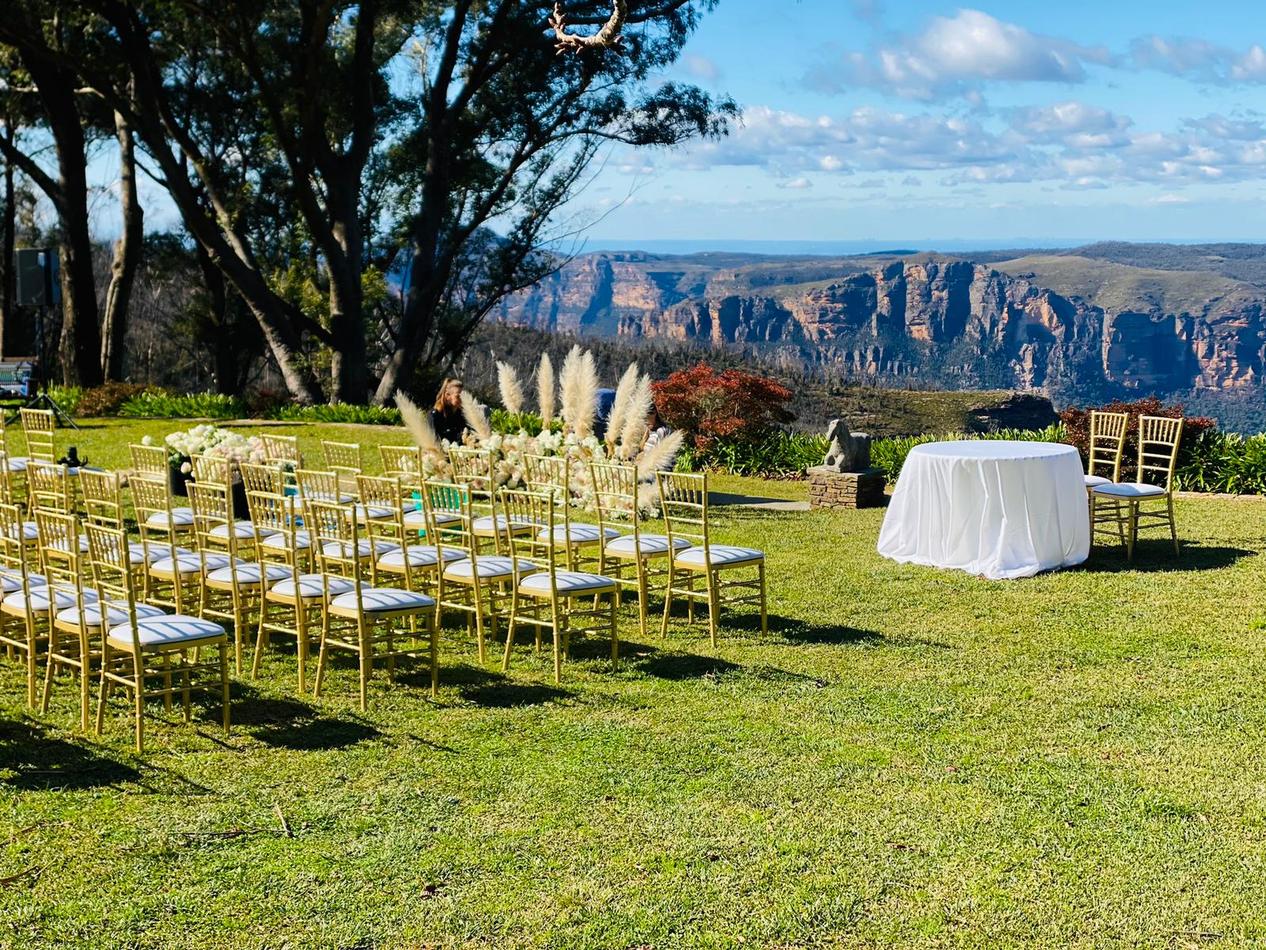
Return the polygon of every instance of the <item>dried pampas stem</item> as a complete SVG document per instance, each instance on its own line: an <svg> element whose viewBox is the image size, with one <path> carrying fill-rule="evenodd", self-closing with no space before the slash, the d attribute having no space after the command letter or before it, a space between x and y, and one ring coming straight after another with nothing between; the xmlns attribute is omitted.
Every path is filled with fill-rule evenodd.
<svg viewBox="0 0 1266 950"><path fill-rule="evenodd" d="M461 403L463 416L468 426L483 443L491 439L493 434L485 407L470 393L464 390L462 394Z"/></svg>
<svg viewBox="0 0 1266 950"><path fill-rule="evenodd" d="M655 472L669 470L683 443L683 434L678 430L667 435L646 451L638 458L636 467L639 480L644 480L653 477Z"/></svg>
<svg viewBox="0 0 1266 950"><path fill-rule="evenodd" d="M404 426L423 453L439 455L444 453L429 417L402 392L396 392L395 401L400 411Z"/></svg>
<svg viewBox="0 0 1266 950"><path fill-rule="evenodd" d="M517 416L522 413L525 402L525 398L518 374L514 367L507 362L497 361L497 366L499 390L503 406L509 412Z"/></svg>
<svg viewBox="0 0 1266 950"><path fill-rule="evenodd" d="M638 383L639 377L638 365L633 361L622 376L617 386L608 422L606 434L606 441L609 446L614 447L622 432L627 415L629 404Z"/></svg>
<svg viewBox="0 0 1266 950"><path fill-rule="evenodd" d="M646 419L653 405L650 375L644 375L639 380L629 401L621 437L621 455L627 459L633 458L641 449L646 432Z"/></svg>
<svg viewBox="0 0 1266 950"><path fill-rule="evenodd" d="M555 413L556 385L555 374L552 362L547 353L542 355L537 372L537 383L538 405L542 421L542 431L548 432Z"/></svg>
<svg viewBox="0 0 1266 950"><path fill-rule="evenodd" d="M593 435L596 418L599 381L594 358L591 352L585 351L581 357L577 399L577 413L574 423L574 428L578 437L583 439Z"/></svg>

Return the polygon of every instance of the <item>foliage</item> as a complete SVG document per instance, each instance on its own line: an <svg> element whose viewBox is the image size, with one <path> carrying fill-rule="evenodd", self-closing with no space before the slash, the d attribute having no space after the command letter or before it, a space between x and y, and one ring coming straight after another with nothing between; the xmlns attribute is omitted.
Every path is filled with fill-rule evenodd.
<svg viewBox="0 0 1266 950"><path fill-rule="evenodd" d="M83 387L75 386L50 385L47 389L48 396L65 412L72 417L85 414L80 405L86 391Z"/></svg>
<svg viewBox="0 0 1266 950"><path fill-rule="evenodd" d="M116 415L124 403L146 391L148 387L144 384L109 381L100 386L84 390L77 402L77 411L71 413L86 417L99 417Z"/></svg>
<svg viewBox="0 0 1266 950"><path fill-rule="evenodd" d="M1102 411L1129 413L1129 419L1121 469L1121 481L1132 481L1136 476L1137 468L1139 416L1146 415L1173 418L1184 417L1184 407L1180 404L1165 405L1157 396L1133 401L1114 401L1098 408ZM1061 412L1060 417L1068 437L1064 440L1077 447L1084 464L1089 455L1090 422L1091 410L1071 407ZM1189 462L1195 443L1201 434L1216 427L1215 420L1205 417L1186 417L1179 453L1178 466L1184 469Z"/></svg>
<svg viewBox="0 0 1266 950"><path fill-rule="evenodd" d="M719 439L728 444L757 443L768 438L775 426L790 422L794 418L786 407L792 396L791 390L772 379L736 369L716 371L705 361L675 373L653 385L655 406L663 421L675 429L683 430L698 451L708 452Z"/></svg>
<svg viewBox="0 0 1266 950"><path fill-rule="evenodd" d="M239 397L217 394L209 392L185 395L174 394L155 388L148 388L124 402L118 409L118 415L124 417L233 419L243 417L245 410L243 402Z"/></svg>
<svg viewBox="0 0 1266 950"><path fill-rule="evenodd" d="M776 428L757 440L736 440L721 438L714 440L707 450L700 450L688 444L679 455L676 468L680 471L717 470L736 475L784 478L801 478L808 467L821 464L828 446L825 436L790 432Z"/></svg>
<svg viewBox="0 0 1266 950"><path fill-rule="evenodd" d="M1241 494L1266 494L1266 433L1247 437L1207 428L1198 433L1190 442L1184 438L1183 454L1175 474L1176 486L1182 490Z"/></svg>
<svg viewBox="0 0 1266 950"><path fill-rule="evenodd" d="M396 426L402 424L399 410L393 407L344 403L328 404L307 405L289 404L278 407L269 417L282 420L294 421Z"/></svg>
<svg viewBox="0 0 1266 950"><path fill-rule="evenodd" d="M910 451L918 445L939 441L949 441L966 439L1036 441L1047 442L1065 442L1065 432L1062 426L1055 425L1039 430L1024 430L1006 429L988 433L952 433L940 435L930 434L880 439L873 441L871 449L871 466L882 472L890 483L895 482Z"/></svg>
<svg viewBox="0 0 1266 950"><path fill-rule="evenodd" d="M513 435L522 430L533 436L539 435L542 430L542 424L539 412L525 411L516 414L501 408L491 408L490 413L490 422L494 431L504 435ZM555 418L551 423L551 432L561 432L563 428L563 421Z"/></svg>

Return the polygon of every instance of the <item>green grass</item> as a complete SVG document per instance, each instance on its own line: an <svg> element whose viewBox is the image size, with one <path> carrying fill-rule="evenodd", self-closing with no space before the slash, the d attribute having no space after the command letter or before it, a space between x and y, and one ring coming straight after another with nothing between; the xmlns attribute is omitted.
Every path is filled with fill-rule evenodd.
<svg viewBox="0 0 1266 950"><path fill-rule="evenodd" d="M883 512L716 511L717 540L763 547L770 561L771 633L762 637L750 611L727 616L719 650L677 617L666 640L640 637L626 612L624 661L613 670L600 642L583 643L555 689L546 662L522 651L508 677L478 663L464 633L445 636L439 702L429 700L421 672L392 688L376 679L367 717L355 713L352 667L339 663L320 702L293 693L294 656L273 651L258 682L238 682L233 733L225 740L207 711L193 726L151 724L145 758L132 756L127 712L115 706L103 742L77 734L74 690L63 682L46 718L24 711L19 670L0 661L0 945L112 947L734 947L1032 945L1238 946L1266 942L1266 718L1261 555L1266 501L1183 498L1177 516L1187 546L1179 562L1148 541L1133 568L1113 549L1096 549L1087 567L1006 584L887 562L873 551ZM108 463L122 435L164 429L147 423L85 431L78 444ZM803 485L716 478L717 490L796 498ZM370 440L390 431L300 428L307 449L319 433Z"/></svg>

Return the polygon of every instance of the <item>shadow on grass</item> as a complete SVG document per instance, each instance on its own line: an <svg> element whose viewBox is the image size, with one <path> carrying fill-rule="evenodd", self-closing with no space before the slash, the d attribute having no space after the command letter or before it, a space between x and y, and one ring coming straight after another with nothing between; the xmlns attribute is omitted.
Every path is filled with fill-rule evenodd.
<svg viewBox="0 0 1266 950"><path fill-rule="evenodd" d="M877 631L857 628L839 624L823 624L772 614L768 614L768 631L772 634L794 643L847 645L860 644L873 644L885 641L883 635ZM726 628L747 633L759 634L761 630L759 614L745 613L722 618L722 635Z"/></svg>
<svg viewBox="0 0 1266 950"><path fill-rule="evenodd" d="M473 685L460 689L461 699L476 705L487 708L515 708L548 704L558 702L572 696L570 691L549 685L515 682L505 678L490 681L481 685Z"/></svg>
<svg viewBox="0 0 1266 950"><path fill-rule="evenodd" d="M232 710L234 725L247 728L255 738L270 746L298 750L330 750L343 748L381 737L379 729L353 718L323 716L315 706L300 700L289 698L281 699L264 696L251 687L238 684Z"/></svg>
<svg viewBox="0 0 1266 950"><path fill-rule="evenodd" d="M1133 561L1127 561L1125 547L1100 543L1093 546L1089 559L1078 569L1096 573L1117 573L1133 571L1151 573L1216 570L1231 566L1244 557L1257 557L1257 552L1240 548L1201 544L1197 542L1184 542L1180 537L1180 555L1174 556L1171 540L1164 538L1140 538L1136 544Z"/></svg>
<svg viewBox="0 0 1266 950"><path fill-rule="evenodd" d="M95 749L56 737L44 726L23 721L0 720L0 770L9 770L12 774L0 778L0 782L13 788L26 791L49 790L82 790L112 786L121 783L138 781L142 775L136 768L101 753Z"/></svg>

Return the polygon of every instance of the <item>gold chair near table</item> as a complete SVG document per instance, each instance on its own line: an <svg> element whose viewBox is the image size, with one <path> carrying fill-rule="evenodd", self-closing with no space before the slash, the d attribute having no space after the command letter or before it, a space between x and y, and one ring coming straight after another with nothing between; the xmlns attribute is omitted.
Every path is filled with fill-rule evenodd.
<svg viewBox="0 0 1266 950"><path fill-rule="evenodd" d="M379 445L379 452L385 476L402 478L408 481L416 481L423 477L423 463L421 449L415 445Z"/></svg>
<svg viewBox="0 0 1266 950"><path fill-rule="evenodd" d="M714 544L711 539L707 474L657 472L660 501L670 547L668 580L660 636L666 636L673 600L679 597L686 600L691 622L694 614L693 605L697 602L707 603L711 643L716 647L720 613L722 606L753 602L759 605L762 634L768 630L764 553L758 550L739 546ZM755 576L731 579L733 574L752 571ZM704 590L696 590L696 579L703 579ZM686 587L678 586L679 577L686 578ZM680 547L682 540L689 546Z"/></svg>
<svg viewBox="0 0 1266 950"><path fill-rule="evenodd" d="M56 465L57 455L55 444L56 417L53 411L29 408L22 408L19 413L27 447L27 458L31 461L37 461Z"/></svg>
<svg viewBox="0 0 1266 950"><path fill-rule="evenodd" d="M1168 526L1175 555L1180 554L1173 503L1173 481L1184 424L1183 418L1140 416L1139 423L1137 472L1137 481L1096 486L1091 489L1091 519L1095 533L1116 537L1126 546L1127 560L1133 560L1139 528ZM1101 505L1112 510L1100 512Z"/></svg>
<svg viewBox="0 0 1266 950"><path fill-rule="evenodd" d="M1087 490L1119 481L1122 460L1130 414L1095 410L1090 413L1090 431L1086 473L1084 479Z"/></svg>

